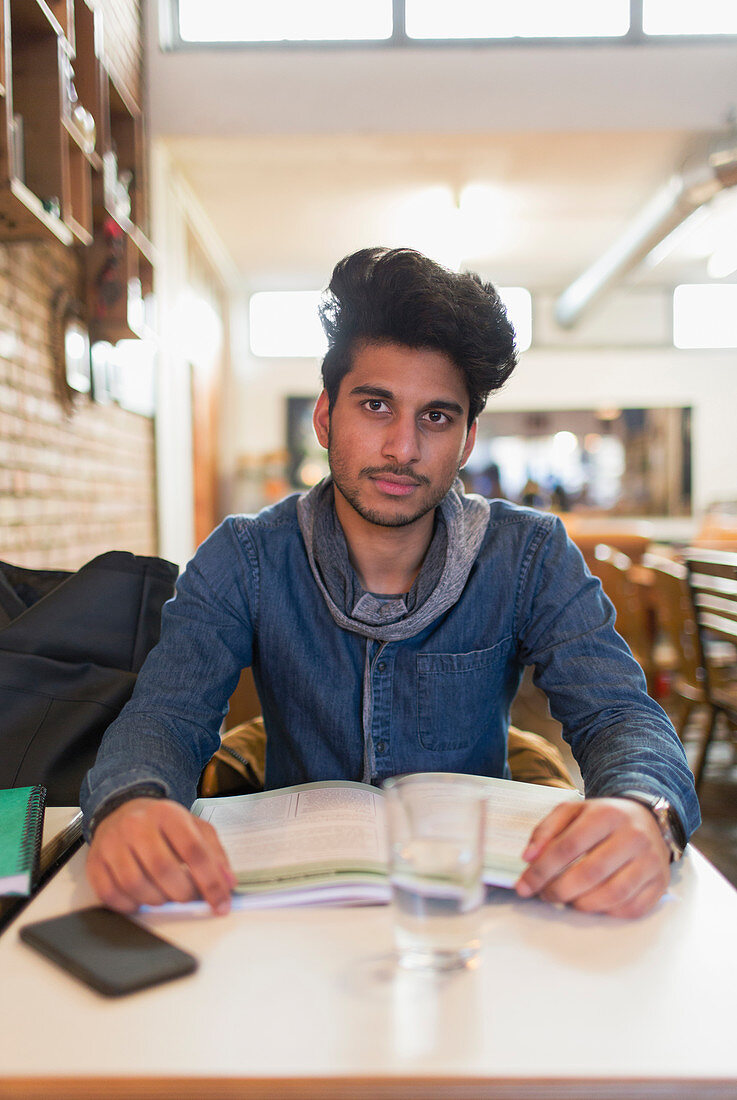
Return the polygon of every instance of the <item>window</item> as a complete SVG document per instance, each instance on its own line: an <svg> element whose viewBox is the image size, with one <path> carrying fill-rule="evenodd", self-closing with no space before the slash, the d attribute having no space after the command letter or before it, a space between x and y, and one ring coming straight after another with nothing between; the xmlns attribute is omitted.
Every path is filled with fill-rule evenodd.
<svg viewBox="0 0 737 1100"><path fill-rule="evenodd" d="M286 358L293 357L322 357L327 350L327 343L318 315L318 309L321 299L321 291L256 292L250 299L250 344L252 353L257 356Z"/></svg>
<svg viewBox="0 0 737 1100"><path fill-rule="evenodd" d="M559 0L556 4L548 0L484 0L454 0L453 4L445 0L406 0L406 30L409 37L424 39L540 37L593 37L626 35L630 25L630 0Z"/></svg>
<svg viewBox="0 0 737 1100"><path fill-rule="evenodd" d="M699 40L707 36L737 36L737 0L604 0L416 0L207 0L158 0L173 12L167 24L175 30L168 46L178 48L196 44L255 46L276 45L297 47L304 43L343 44L376 42L393 47L449 46L459 42L475 41L495 44L542 41L547 43L607 39L624 45L678 38Z"/></svg>
<svg viewBox="0 0 737 1100"><path fill-rule="evenodd" d="M532 301L530 293L525 287L497 287L498 291L507 310L508 317L515 330L517 351L521 353L529 348L532 342Z"/></svg>
<svg viewBox="0 0 737 1100"><path fill-rule="evenodd" d="M673 339L677 348L726 348L737 347L737 284L683 284L675 288L673 303Z"/></svg>
<svg viewBox="0 0 737 1100"><path fill-rule="evenodd" d="M319 318L318 309L322 296L322 291L278 291L254 293L250 300L250 346L253 354L260 357L295 358L321 358L327 350L327 343ZM517 349L521 352L530 347L532 334L532 306L529 291L522 287L499 288L499 292L517 335Z"/></svg>
<svg viewBox="0 0 737 1100"><path fill-rule="evenodd" d="M737 3L733 0L698 0L698 4L690 0L643 0L643 31L649 35L706 35L737 34Z"/></svg>
<svg viewBox="0 0 737 1100"><path fill-rule="evenodd" d="M230 0L178 0L179 35L184 42L240 42L356 40L388 39L392 33L392 0L362 0L358 3L339 0Z"/></svg>
<svg viewBox="0 0 737 1100"><path fill-rule="evenodd" d="M612 510L621 515L688 515L691 511L691 411L690 407L506 410L497 409L493 396L479 420L477 440L465 470L472 490L487 496L504 496L515 501L558 511L587 513Z"/></svg>

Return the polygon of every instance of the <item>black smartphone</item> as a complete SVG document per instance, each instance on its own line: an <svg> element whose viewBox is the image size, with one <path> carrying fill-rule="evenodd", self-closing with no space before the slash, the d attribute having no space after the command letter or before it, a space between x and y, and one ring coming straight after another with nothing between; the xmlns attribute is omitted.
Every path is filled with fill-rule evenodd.
<svg viewBox="0 0 737 1100"><path fill-rule="evenodd" d="M102 907L91 907L53 918L26 925L19 930L21 939L97 991L108 996L119 996L191 973L198 967L195 958L124 915Z"/></svg>

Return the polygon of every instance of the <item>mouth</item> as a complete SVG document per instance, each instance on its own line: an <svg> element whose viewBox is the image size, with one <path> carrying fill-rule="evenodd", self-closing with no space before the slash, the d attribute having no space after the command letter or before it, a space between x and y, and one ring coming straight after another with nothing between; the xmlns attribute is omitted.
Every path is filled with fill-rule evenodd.
<svg viewBox="0 0 737 1100"><path fill-rule="evenodd" d="M377 472L369 476L379 490L387 495L397 497L405 497L412 494L422 483L420 479L416 477L385 472Z"/></svg>

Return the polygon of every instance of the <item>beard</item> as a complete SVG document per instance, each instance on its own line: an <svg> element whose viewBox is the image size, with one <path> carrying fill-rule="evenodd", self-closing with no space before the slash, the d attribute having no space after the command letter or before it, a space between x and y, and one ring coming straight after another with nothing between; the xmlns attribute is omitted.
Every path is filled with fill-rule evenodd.
<svg viewBox="0 0 737 1100"><path fill-rule="evenodd" d="M460 466L453 467L447 475L434 484L426 476L418 474L411 468L398 466L364 467L355 475L349 473L348 463L329 439L328 460L335 487L358 514L369 523L383 527L401 527L411 525L436 508L448 493L458 474ZM394 506L385 510L366 505L362 492L362 480L381 474L388 474L413 479L421 490L403 512L399 499Z"/></svg>

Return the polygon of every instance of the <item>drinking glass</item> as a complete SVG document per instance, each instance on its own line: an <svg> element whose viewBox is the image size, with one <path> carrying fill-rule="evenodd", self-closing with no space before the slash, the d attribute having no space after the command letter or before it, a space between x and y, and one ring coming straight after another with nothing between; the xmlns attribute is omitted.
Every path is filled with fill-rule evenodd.
<svg viewBox="0 0 737 1100"><path fill-rule="evenodd" d="M389 779L383 783L386 799L390 870L395 937L400 966L441 970L476 965L479 951L483 901L485 894L482 874L486 792L483 785L472 777L447 773L418 773Z"/></svg>

